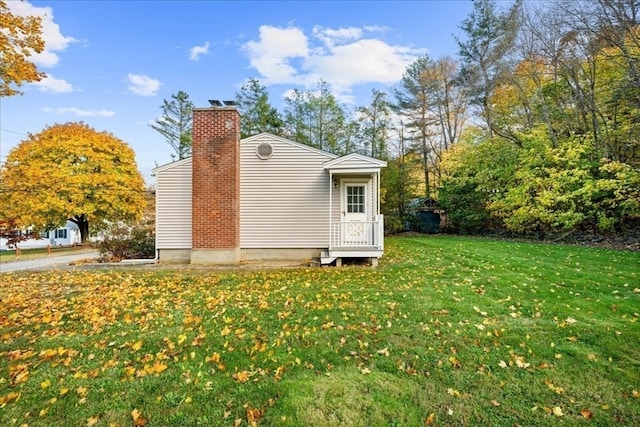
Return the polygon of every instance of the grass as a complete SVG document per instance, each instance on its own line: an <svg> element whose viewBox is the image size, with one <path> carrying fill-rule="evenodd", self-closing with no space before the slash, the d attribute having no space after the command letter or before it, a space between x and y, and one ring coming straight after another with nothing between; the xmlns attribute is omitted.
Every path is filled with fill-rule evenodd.
<svg viewBox="0 0 640 427"><path fill-rule="evenodd" d="M7 250L0 251L0 263L6 263L21 260L25 260L43 258L50 256L55 256L68 255L91 251L96 249L87 246L79 247L61 246L54 246L49 249L45 248L38 248L22 249L20 254L17 258L16 255L15 250Z"/></svg>
<svg viewBox="0 0 640 427"><path fill-rule="evenodd" d="M439 236L387 239L385 256L377 269L354 267L212 272L201 269L114 270L3 274L0 296L0 425L191 426L201 425L364 426L481 425L640 425L640 253L578 247Z"/></svg>

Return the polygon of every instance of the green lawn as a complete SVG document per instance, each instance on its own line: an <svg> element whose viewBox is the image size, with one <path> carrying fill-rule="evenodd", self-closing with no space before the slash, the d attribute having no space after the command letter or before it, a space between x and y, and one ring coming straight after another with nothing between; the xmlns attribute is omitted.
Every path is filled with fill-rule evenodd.
<svg viewBox="0 0 640 427"><path fill-rule="evenodd" d="M640 425L640 253L446 236L387 238L385 255L377 269L363 267L287 269L256 271L208 271L201 268L68 271L0 275L0 425L57 426L188 426L281 425L285 426L564 425Z"/></svg>
<svg viewBox="0 0 640 427"><path fill-rule="evenodd" d="M0 251L0 263L13 262L13 261L43 258L50 256L55 256L68 255L96 250L89 246L79 246L75 247L63 246L54 246L49 249L45 248L22 249L19 256L16 256L15 250L6 250Z"/></svg>

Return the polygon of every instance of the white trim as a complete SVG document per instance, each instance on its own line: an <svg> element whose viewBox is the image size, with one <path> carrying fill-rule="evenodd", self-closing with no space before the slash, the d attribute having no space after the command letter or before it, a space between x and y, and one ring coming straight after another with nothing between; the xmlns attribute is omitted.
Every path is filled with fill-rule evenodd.
<svg viewBox="0 0 640 427"><path fill-rule="evenodd" d="M158 166L157 167L152 169L152 174L154 175L158 172L160 172L180 166L186 163L188 163L192 161L192 157L188 157L177 161L174 161L170 163Z"/></svg>
<svg viewBox="0 0 640 427"><path fill-rule="evenodd" d="M281 137L266 132L262 132L262 133L245 138L240 140L240 144L250 143L267 138L273 140L312 152L323 155L331 159L339 158L334 154L315 148L305 144L300 143Z"/></svg>

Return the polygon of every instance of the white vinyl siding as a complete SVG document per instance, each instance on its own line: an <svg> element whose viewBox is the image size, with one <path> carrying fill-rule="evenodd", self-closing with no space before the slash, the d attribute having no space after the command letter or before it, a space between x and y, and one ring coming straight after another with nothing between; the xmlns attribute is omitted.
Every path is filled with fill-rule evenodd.
<svg viewBox="0 0 640 427"><path fill-rule="evenodd" d="M190 249L192 244L192 162L189 158L156 169L156 249Z"/></svg>
<svg viewBox="0 0 640 427"><path fill-rule="evenodd" d="M322 165L336 156L290 141L267 134L262 134L241 141L240 240L241 248L323 248L328 246L329 232L329 174ZM260 159L256 153L256 147L262 143L270 143L273 149L271 157L267 160Z"/></svg>

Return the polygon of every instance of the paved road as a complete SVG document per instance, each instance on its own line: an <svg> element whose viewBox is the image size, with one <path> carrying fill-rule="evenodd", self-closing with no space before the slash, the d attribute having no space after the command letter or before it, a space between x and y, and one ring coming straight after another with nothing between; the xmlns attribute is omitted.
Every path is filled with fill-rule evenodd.
<svg viewBox="0 0 640 427"><path fill-rule="evenodd" d="M54 269L58 266L68 265L73 262L84 259L91 259L99 257L99 251L90 251L76 254L54 256L43 258L24 260L18 260L0 264L0 273L6 273L16 271L42 269Z"/></svg>

